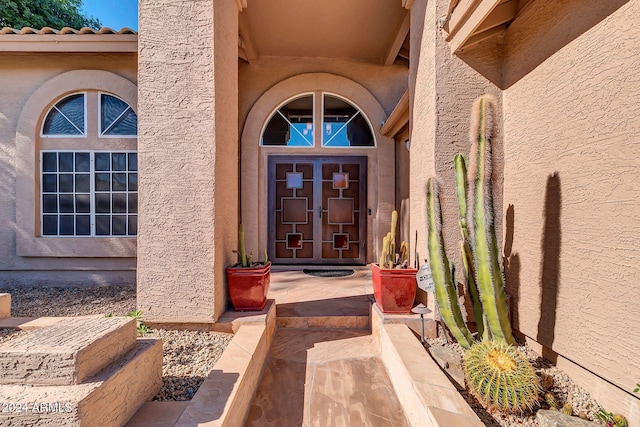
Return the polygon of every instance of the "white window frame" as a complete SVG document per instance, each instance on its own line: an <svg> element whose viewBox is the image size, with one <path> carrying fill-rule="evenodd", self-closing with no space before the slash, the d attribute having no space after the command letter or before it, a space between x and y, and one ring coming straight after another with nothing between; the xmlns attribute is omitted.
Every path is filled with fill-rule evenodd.
<svg viewBox="0 0 640 427"><path fill-rule="evenodd" d="M87 104L87 91L81 92L75 92L68 94L64 97L60 98L49 108L44 116L41 127L40 132L40 136L43 138L87 138L88 117ZM44 127L47 119L52 110L55 109L60 113L64 115L56 106L58 104L62 101L72 96L82 94L83 95L84 121L83 128L83 133L79 135L49 135L44 133Z"/></svg>
<svg viewBox="0 0 640 427"><path fill-rule="evenodd" d="M96 150L74 149L47 149L45 150L40 150L40 217L40 238L48 238L137 238L137 230L135 235L126 234L122 235L115 235L111 234L105 235L95 233L96 225L96 214L95 209L96 205L95 196L95 173L106 173L107 171L95 171L95 153L123 153L127 154L134 153L137 155L137 150ZM88 172L90 181L90 213L90 234L86 235L62 235L58 234L54 235L44 235L44 215L53 213L44 213L44 194L53 194L43 192L44 173L50 174L54 172L45 172L43 169L43 154L52 152L57 153L90 153L90 167ZM127 213L117 215L124 215L128 221L129 216L138 216L138 213L128 213L128 199L127 202ZM124 190L126 191L117 191L114 193L134 194L138 194L138 190L134 191ZM98 192L101 194L114 194L113 189L106 192ZM127 169L126 171L116 171L123 172L128 175L131 172ZM59 201L58 204L58 216L64 214L59 212ZM114 215L112 211L108 214L111 218ZM61 195L59 188L55 195ZM74 191L73 193L64 193L74 195L79 194ZM79 215L75 211L75 206L73 217ZM54 173L58 176L61 172L59 170ZM111 168L108 172L112 173L114 172ZM80 215L87 215L87 213L80 213ZM107 215L100 212L98 215ZM73 171L74 177L77 172ZM136 169L135 174L139 173Z"/></svg>
<svg viewBox="0 0 640 427"><path fill-rule="evenodd" d="M102 104L101 100L103 95L107 95L118 99L125 103L131 111L132 111L137 115L133 107L120 97L108 92L98 91L98 114L97 118L98 126L98 138L138 138L137 132L135 135L104 135L102 127L102 113L101 115ZM126 108L121 115L113 122L115 123L127 110Z"/></svg>
<svg viewBox="0 0 640 427"><path fill-rule="evenodd" d="M376 134L370 120L360 107L349 99L334 93L322 91L321 94L321 110L319 114L319 117L321 129L321 135L324 136L324 126L325 104L325 96L328 95L339 99L350 105L356 109L357 113L348 120L340 129L336 134L336 135L340 132L354 119L359 115L363 117L368 125L373 139L373 145L369 146L325 146L322 136L319 145L324 149L335 149L339 150L350 149L375 149L377 146ZM328 140L330 141L335 137L335 136Z"/></svg>

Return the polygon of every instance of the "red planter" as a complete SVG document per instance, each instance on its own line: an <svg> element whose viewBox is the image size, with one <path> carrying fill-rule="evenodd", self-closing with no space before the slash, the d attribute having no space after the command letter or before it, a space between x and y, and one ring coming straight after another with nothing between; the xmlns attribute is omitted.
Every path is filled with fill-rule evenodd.
<svg viewBox="0 0 640 427"><path fill-rule="evenodd" d="M374 294L376 303L383 313L398 314L410 313L416 294L417 285L416 274L418 270L413 268L403 269L381 269L378 264L371 264Z"/></svg>
<svg viewBox="0 0 640 427"><path fill-rule="evenodd" d="M270 284L270 270L271 264L270 262L265 265L260 265L253 267L241 267L235 266L226 268L229 292L233 306L236 311L260 311L266 306L266 299Z"/></svg>

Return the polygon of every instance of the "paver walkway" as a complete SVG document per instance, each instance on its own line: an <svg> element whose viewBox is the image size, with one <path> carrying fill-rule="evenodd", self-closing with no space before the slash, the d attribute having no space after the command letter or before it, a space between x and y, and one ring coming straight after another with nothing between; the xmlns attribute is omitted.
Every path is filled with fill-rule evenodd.
<svg viewBox="0 0 640 427"><path fill-rule="evenodd" d="M370 426L386 426L402 427L408 425L382 362L375 347L373 338L366 329L278 329L245 426L249 427L316 426L320 427L343 426L347 427Z"/></svg>

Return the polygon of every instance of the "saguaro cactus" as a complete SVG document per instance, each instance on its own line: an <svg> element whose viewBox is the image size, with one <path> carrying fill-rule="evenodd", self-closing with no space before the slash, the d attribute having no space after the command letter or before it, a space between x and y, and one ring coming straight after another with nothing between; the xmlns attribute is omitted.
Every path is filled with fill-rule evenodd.
<svg viewBox="0 0 640 427"><path fill-rule="evenodd" d="M435 295L443 321L461 346L465 348L470 348L473 342L473 338L466 326L459 307L456 290L453 284L449 262L445 252L442 234L442 221L438 185L433 178L429 178L427 186L427 212L429 261L435 286Z"/></svg>
<svg viewBox="0 0 640 427"><path fill-rule="evenodd" d="M469 192L470 200L468 208L468 217L472 218L471 227L471 239L474 257L474 265L479 293L490 334L493 339L505 341L510 344L515 343L509 321L504 286L504 278L498 260L498 248L495 234L491 180L492 163L491 144L495 99L485 94L474 103L470 136L472 141L470 181L472 188Z"/></svg>
<svg viewBox="0 0 640 427"><path fill-rule="evenodd" d="M459 209L459 223L462 239L460 243L461 254L469 293L471 297L478 335L484 339L490 339L488 328L485 328L485 320L475 278L474 262L473 256L469 242L469 234L467 224L467 210L466 195L468 186L467 181L467 171L464 157L460 154L457 154L454 159L455 174L456 182L456 193Z"/></svg>

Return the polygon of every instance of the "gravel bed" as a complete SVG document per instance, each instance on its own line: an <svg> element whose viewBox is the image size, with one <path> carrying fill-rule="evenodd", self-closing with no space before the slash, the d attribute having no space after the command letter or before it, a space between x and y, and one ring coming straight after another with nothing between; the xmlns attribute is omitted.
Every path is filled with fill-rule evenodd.
<svg viewBox="0 0 640 427"><path fill-rule="evenodd" d="M560 408L567 403L571 404L573 408L573 415L583 417L591 421L595 420L595 414L603 408L583 389L577 385L561 370L554 366L547 360L541 357L527 345L519 343L518 350L524 354L533 365L536 372L540 377L545 379L544 383L549 387L545 391L553 394ZM515 426L540 427L535 417L535 410L519 414L506 414L495 411L489 411L472 396L470 392L466 390L460 392L487 427L508 427ZM443 336L433 339L428 339L426 345L443 345L452 349L464 357L464 349L457 343L448 342ZM544 401L544 391L540 396L539 409L550 409Z"/></svg>
<svg viewBox="0 0 640 427"><path fill-rule="evenodd" d="M232 334L189 331L171 331L159 329L153 330L146 337L163 339L163 386L154 400L165 401L181 401L190 400L198 389L232 338ZM69 316L76 316L96 314L123 316L136 309L136 297L135 288L128 286L109 286L89 288L0 288L0 293L10 293L12 300L11 314L16 317ZM0 344L28 332L5 329L0 329Z"/></svg>

